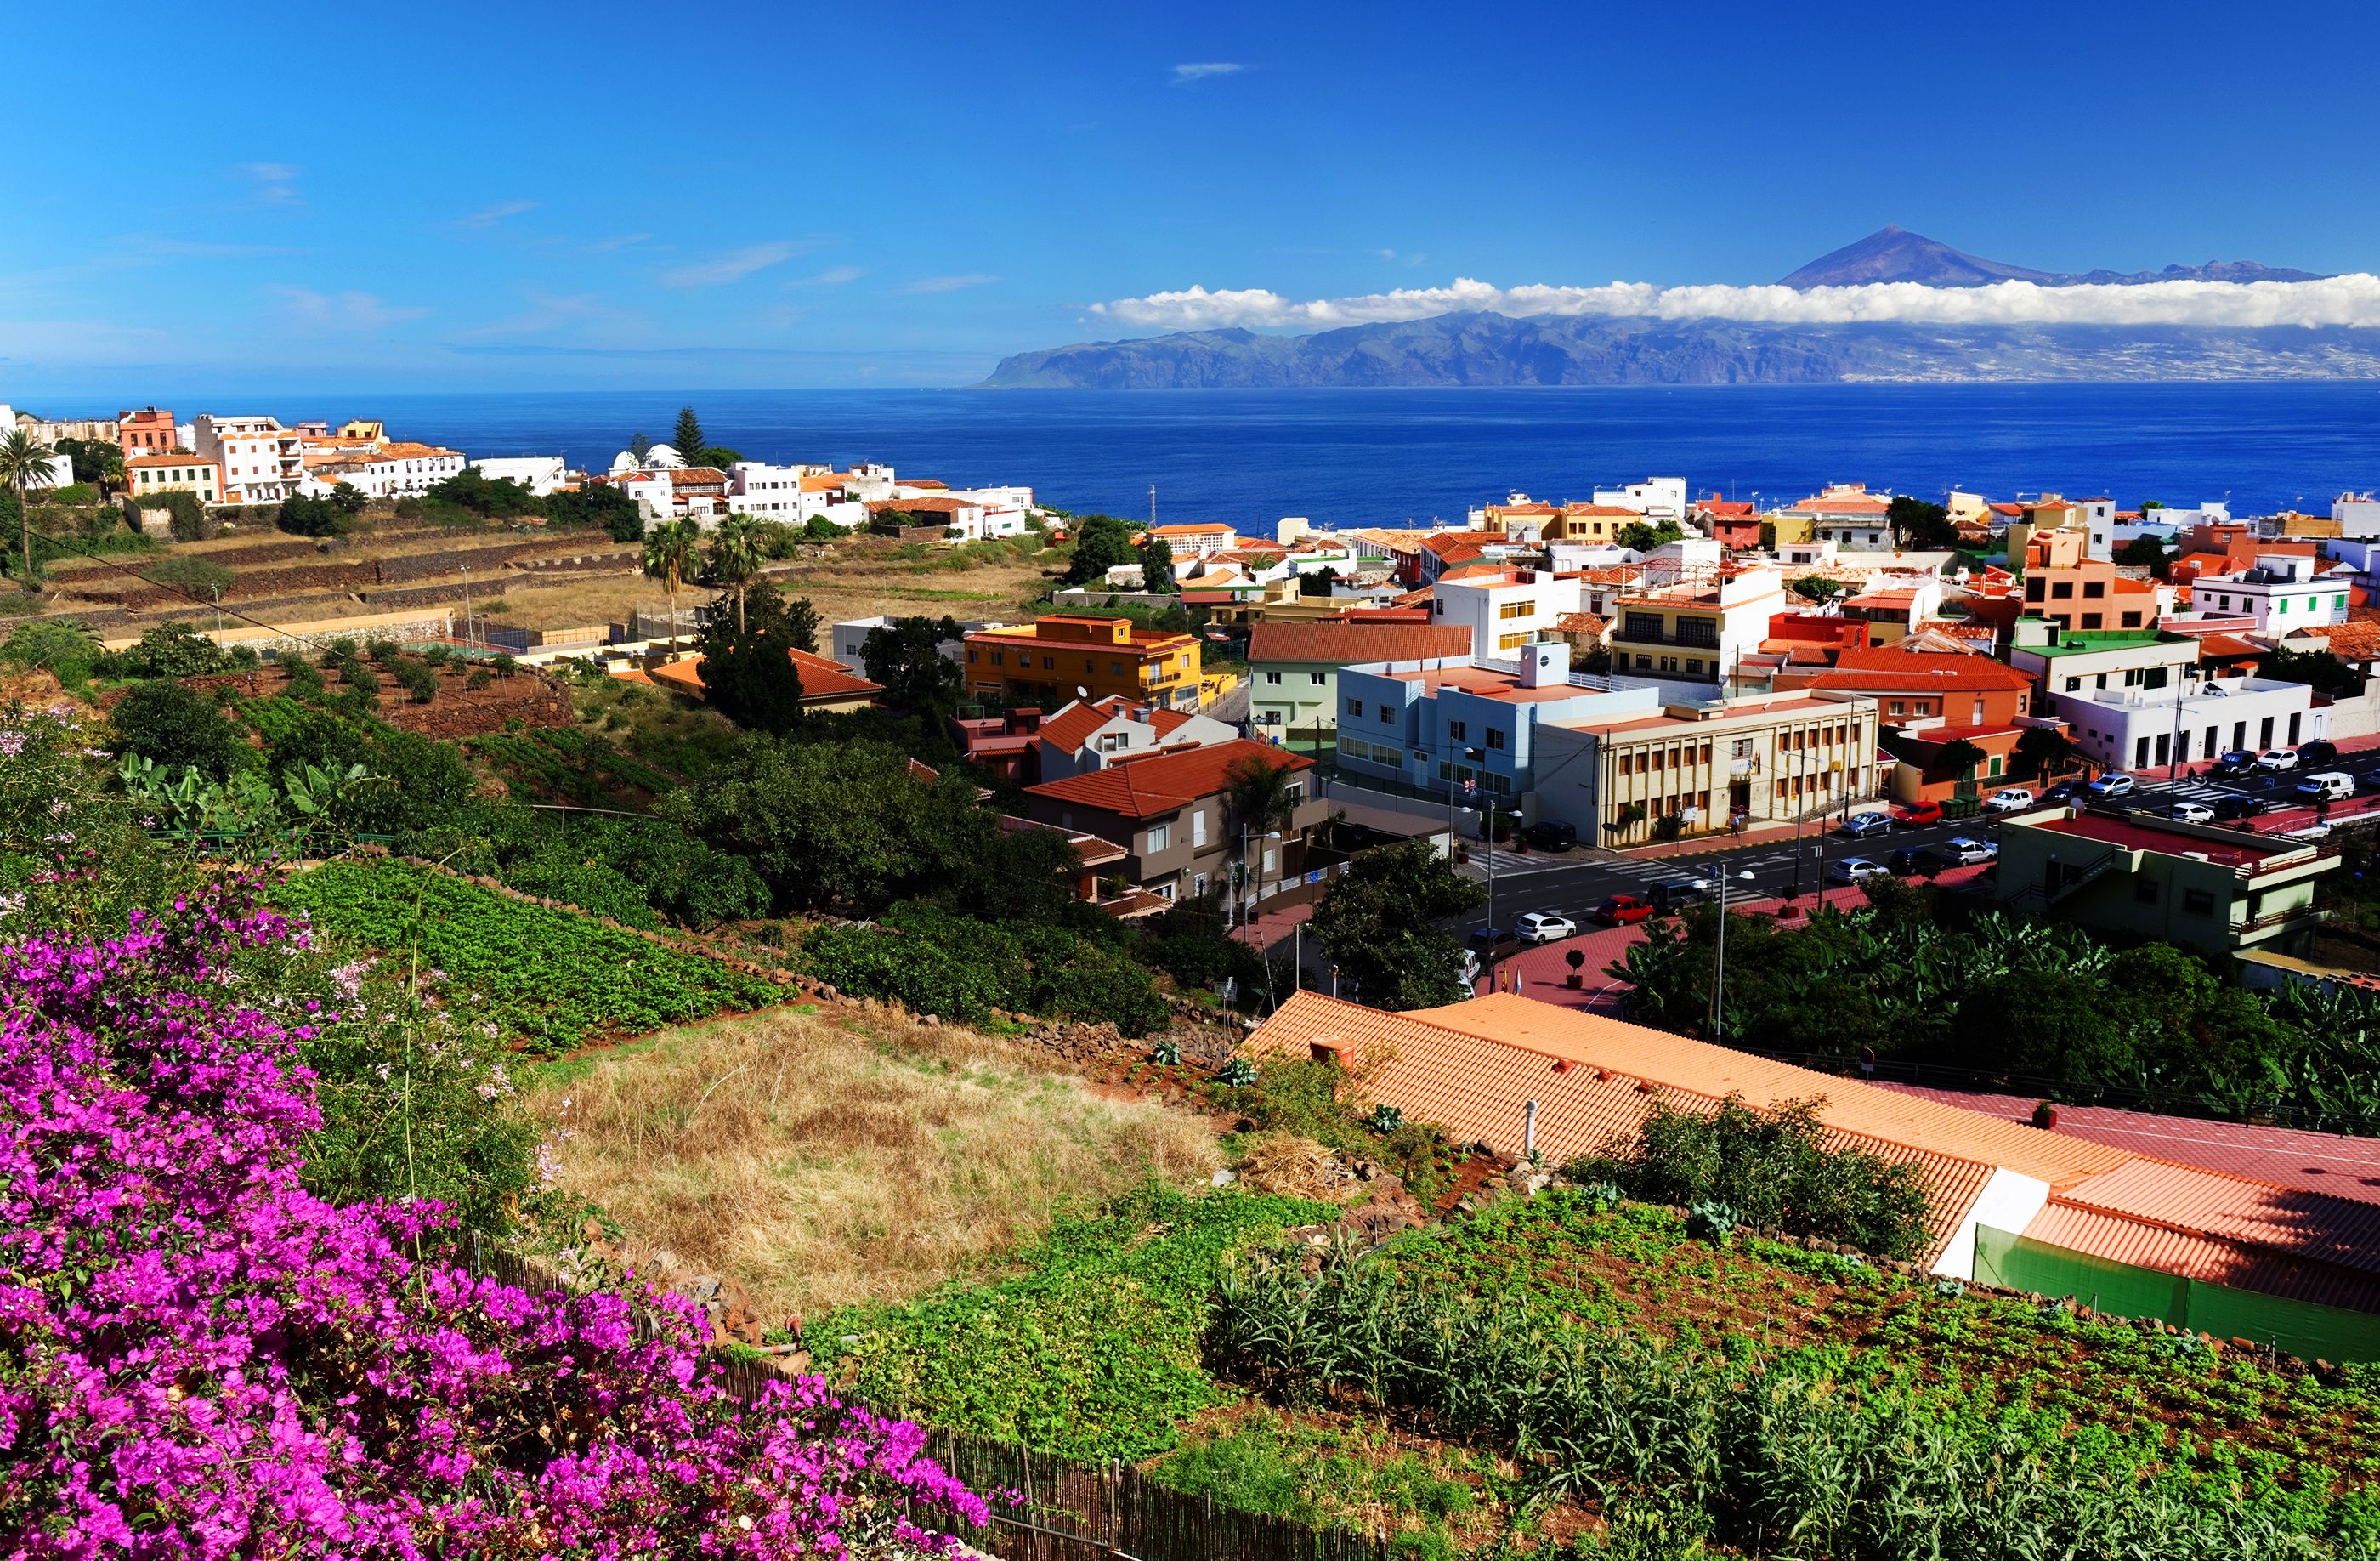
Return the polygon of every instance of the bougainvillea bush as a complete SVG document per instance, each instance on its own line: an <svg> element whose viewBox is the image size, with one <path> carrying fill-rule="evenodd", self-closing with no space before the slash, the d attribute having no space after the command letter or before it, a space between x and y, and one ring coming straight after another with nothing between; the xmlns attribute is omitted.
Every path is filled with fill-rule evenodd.
<svg viewBox="0 0 2380 1561"><path fill-rule="evenodd" d="M188 896L103 939L34 933L0 945L0 1554L32 1556L773 1556L947 1551L947 1531L984 1521L983 1504L923 1456L920 1431L838 1403L817 1378L770 1384L755 1403L732 1397L698 1347L700 1314L666 1297L610 1295L528 1294L435 1260L447 1215L437 1203L328 1203L301 1185L298 1149L320 1118L300 1049L328 1009L243 982L247 955L303 938L234 884Z"/></svg>

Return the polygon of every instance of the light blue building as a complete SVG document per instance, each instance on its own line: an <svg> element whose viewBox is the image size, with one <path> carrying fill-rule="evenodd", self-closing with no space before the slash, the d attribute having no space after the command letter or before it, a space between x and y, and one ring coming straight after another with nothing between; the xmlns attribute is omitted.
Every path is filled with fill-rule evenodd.
<svg viewBox="0 0 2380 1561"><path fill-rule="evenodd" d="M1513 661L1448 657L1350 665L1338 677L1337 755L1340 771L1350 778L1374 776L1454 799L1483 798L1513 806L1535 787L1536 733L1538 726L1658 714L1663 704L1658 682L1570 673L1567 644L1551 642L1523 646Z"/></svg>

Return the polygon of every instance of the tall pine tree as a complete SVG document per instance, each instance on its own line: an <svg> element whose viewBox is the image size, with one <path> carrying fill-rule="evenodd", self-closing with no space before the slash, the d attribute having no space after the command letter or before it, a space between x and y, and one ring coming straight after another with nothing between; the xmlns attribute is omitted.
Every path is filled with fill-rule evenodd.
<svg viewBox="0 0 2380 1561"><path fill-rule="evenodd" d="M681 409L676 420L674 433L674 447L682 460L689 464L698 463L708 443L695 410L689 406Z"/></svg>

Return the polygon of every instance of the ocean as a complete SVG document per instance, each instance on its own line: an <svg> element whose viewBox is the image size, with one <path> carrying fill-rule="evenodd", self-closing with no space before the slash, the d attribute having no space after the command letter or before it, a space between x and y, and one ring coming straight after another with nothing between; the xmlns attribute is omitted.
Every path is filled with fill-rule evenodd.
<svg viewBox="0 0 2380 1561"><path fill-rule="evenodd" d="M1684 476L1698 493L1787 503L1839 481L1937 498L1953 485L1999 497L2048 491L2184 506L2226 498L2242 515L2300 505L2323 511L2339 491L2380 486L2380 383L2033 384L1108 392L936 390L399 395L231 409L282 417L382 417L397 433L482 455L558 454L599 470L638 432L666 441L679 406L695 405L710 440L765 461L888 462L901 472L962 485L1027 482L1047 505L1147 518L1153 485L1160 521L1221 520L1257 531L1291 514L1338 526L1460 520L1468 507L1519 491L1556 502L1655 475Z"/></svg>

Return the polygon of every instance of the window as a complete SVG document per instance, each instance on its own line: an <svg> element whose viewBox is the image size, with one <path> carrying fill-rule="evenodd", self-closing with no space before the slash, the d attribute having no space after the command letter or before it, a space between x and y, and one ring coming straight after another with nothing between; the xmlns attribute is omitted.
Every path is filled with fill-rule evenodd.
<svg viewBox="0 0 2380 1561"><path fill-rule="evenodd" d="M1350 698L1345 701L1345 712L1349 716L1360 718L1364 711L1364 703L1361 699Z"/></svg>
<svg viewBox="0 0 2380 1561"><path fill-rule="evenodd" d="M2214 896L2211 891L2196 889L2187 889L2183 896L2185 912L2195 915L2213 915L2215 908Z"/></svg>
<svg viewBox="0 0 2380 1561"><path fill-rule="evenodd" d="M1112 753L1127 750L1129 744L1128 735L1123 733L1102 733L1098 739L1098 751L1104 753Z"/></svg>
<svg viewBox="0 0 2380 1561"><path fill-rule="evenodd" d="M2072 599L2074 592L2074 585L2072 581L2053 581L2051 585L2050 594L2052 600L2062 600Z"/></svg>
<svg viewBox="0 0 2380 1561"><path fill-rule="evenodd" d="M2142 613L2138 611L2127 611L2122 614L2120 619L2120 627L2127 628L2139 628L2142 625Z"/></svg>
<svg viewBox="0 0 2380 1561"><path fill-rule="evenodd" d="M1145 849L1150 853L1162 852L1170 848L1170 824L1161 823L1150 826L1147 832Z"/></svg>
<svg viewBox="0 0 2380 1561"><path fill-rule="evenodd" d="M1498 608L1498 618L1507 620L1534 616L1536 613L1536 604L1532 599L1503 604Z"/></svg>
<svg viewBox="0 0 2380 1561"><path fill-rule="evenodd" d="M1508 651L1522 648L1531 641L1532 636L1529 631L1524 630L1498 636L1497 648L1500 651Z"/></svg>
<svg viewBox="0 0 2380 1561"><path fill-rule="evenodd" d="M1467 733L1467 723L1457 721L1448 723L1447 730L1450 740L1459 742L1465 740Z"/></svg>
<svg viewBox="0 0 2380 1561"><path fill-rule="evenodd" d="M2069 677L2066 680L2066 691L2072 692L2081 690L2082 679L2078 677Z"/></svg>
<svg viewBox="0 0 2380 1561"><path fill-rule="evenodd" d="M1506 746L1506 733L1500 728L1489 727L1485 730L1485 746L1491 750L1502 750Z"/></svg>
<svg viewBox="0 0 2380 1561"><path fill-rule="evenodd" d="M1268 686L1280 686L1281 682L1281 674L1274 671L1268 671L1263 675L1265 682Z"/></svg>
<svg viewBox="0 0 2380 1561"><path fill-rule="evenodd" d="M1312 672L1308 674L1310 685L1321 686L1326 683L1326 674L1319 672Z"/></svg>
<svg viewBox="0 0 2380 1561"><path fill-rule="evenodd" d="M2096 612L2081 614L2080 618L2080 627L2084 629L2096 629L2102 627L2104 615Z"/></svg>
<svg viewBox="0 0 2380 1561"><path fill-rule="evenodd" d="M1382 704L1378 707L1379 720L1385 724L1392 724L1396 719L1393 708L1386 704Z"/></svg>
<svg viewBox="0 0 2380 1561"><path fill-rule="evenodd" d="M2106 594L2105 581L2097 580L2083 581L2082 594L2085 599L2103 598Z"/></svg>
<svg viewBox="0 0 2380 1561"><path fill-rule="evenodd" d="M2028 603L2037 603L2044 600L2044 581L2037 578L2027 580L2025 598Z"/></svg>

